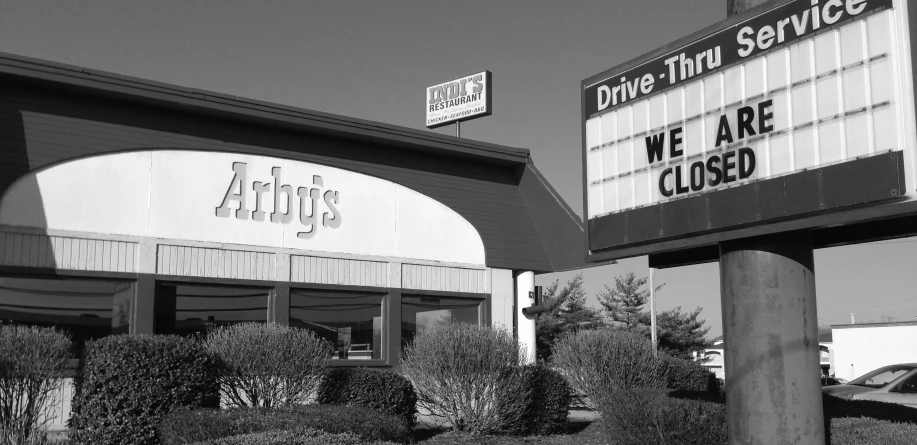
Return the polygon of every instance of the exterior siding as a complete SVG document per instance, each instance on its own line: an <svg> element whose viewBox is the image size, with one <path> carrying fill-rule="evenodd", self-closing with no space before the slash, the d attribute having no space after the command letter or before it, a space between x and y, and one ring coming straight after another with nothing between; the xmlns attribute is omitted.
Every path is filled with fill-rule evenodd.
<svg viewBox="0 0 917 445"><path fill-rule="evenodd" d="M275 276L275 255L271 253L170 245L159 245L157 251L157 273L166 275L261 280L273 280Z"/></svg>
<svg viewBox="0 0 917 445"><path fill-rule="evenodd" d="M5 232L0 234L0 266L11 266L109 272L136 272L137 256L137 243L130 242L18 233Z"/></svg>
<svg viewBox="0 0 917 445"><path fill-rule="evenodd" d="M375 261L332 258L292 255L291 260L291 282L345 285L380 287L389 287L388 263Z"/></svg>
<svg viewBox="0 0 917 445"><path fill-rule="evenodd" d="M407 264L402 264L402 285L404 289L475 293L486 293L486 270Z"/></svg>

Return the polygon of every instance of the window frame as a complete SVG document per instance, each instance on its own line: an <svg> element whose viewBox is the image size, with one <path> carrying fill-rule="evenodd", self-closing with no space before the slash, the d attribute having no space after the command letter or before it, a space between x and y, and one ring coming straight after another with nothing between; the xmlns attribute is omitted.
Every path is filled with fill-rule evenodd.
<svg viewBox="0 0 917 445"><path fill-rule="evenodd" d="M403 297L419 297L442 298L463 300L478 301L478 326L491 326L491 320L490 314L491 306L491 294L477 293L450 292L446 291L433 291L410 289L401 289L402 299L397 309L399 317L399 326L396 339L399 346L399 355L400 357L401 337L400 321L403 302Z"/></svg>
<svg viewBox="0 0 917 445"><path fill-rule="evenodd" d="M178 335L174 333L168 333L156 332L156 328L157 324L156 319L157 315L156 311L158 296L155 290L161 285L184 286L213 287L227 287L256 289L265 291L265 297L266 307L265 311L266 317L264 323L269 323L274 321L274 314L272 308L278 282L274 281L256 280L232 279L205 277L192 277L157 274L150 274L153 278L152 293L153 306L152 327L154 335ZM177 312L172 315L173 319Z"/></svg>
<svg viewBox="0 0 917 445"><path fill-rule="evenodd" d="M0 266L0 277L9 278L44 280L73 280L96 281L108 281L128 284L132 287L131 306L128 323L128 333L133 334L136 327L136 321L134 315L136 311L137 297L139 286L137 273L75 270L62 270L31 267L9 266ZM69 360L64 377L74 377L82 357L74 357ZM120 335L111 332L106 336Z"/></svg>
<svg viewBox="0 0 917 445"><path fill-rule="evenodd" d="M297 291L326 291L364 293L378 294L382 296L381 307L382 329L380 342L382 347L381 359L374 359L360 360L331 358L328 362L328 366L333 367L389 367L397 365L400 355L400 350L393 357L392 344L389 335L391 331L391 308L392 293L397 289L365 286L339 285L311 283L289 282L289 297L287 307L287 325L292 318L293 293Z"/></svg>

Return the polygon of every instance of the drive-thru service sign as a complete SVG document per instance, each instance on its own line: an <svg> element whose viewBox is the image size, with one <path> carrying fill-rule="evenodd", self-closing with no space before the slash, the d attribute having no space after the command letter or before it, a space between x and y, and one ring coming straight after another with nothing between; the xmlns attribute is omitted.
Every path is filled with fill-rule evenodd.
<svg viewBox="0 0 917 445"><path fill-rule="evenodd" d="M905 0L801 0L772 2L755 14L736 17L662 49L587 79L582 84L585 191L589 258L599 260L685 248L715 241L704 237L758 226L757 234L767 233L772 223L783 221L811 221L808 227L855 222L841 218L845 211L866 206L896 204L914 200L915 151L915 113L909 6ZM812 218L824 214L836 214L835 220Z"/></svg>

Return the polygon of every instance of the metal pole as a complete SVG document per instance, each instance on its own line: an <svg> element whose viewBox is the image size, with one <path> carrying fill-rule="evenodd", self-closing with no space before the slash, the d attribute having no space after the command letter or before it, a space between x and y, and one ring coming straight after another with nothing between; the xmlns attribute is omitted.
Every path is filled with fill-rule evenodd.
<svg viewBox="0 0 917 445"><path fill-rule="evenodd" d="M654 280L655 272L654 268L650 267L649 272L650 294L651 329L651 339L654 351L655 354L658 349L658 345L656 321L655 296L655 284Z"/></svg>
<svg viewBox="0 0 917 445"><path fill-rule="evenodd" d="M824 445L825 441L824 418L820 381L816 376L820 374L812 235L808 232L797 232L741 239L720 243L720 271L726 389L727 427L730 445L767 443Z"/></svg>
<svg viewBox="0 0 917 445"><path fill-rule="evenodd" d="M460 134L460 129L461 123L460 121L456 121L456 137L461 137Z"/></svg>
<svg viewBox="0 0 917 445"><path fill-rule="evenodd" d="M756 238L737 239L719 244L719 256L726 382L727 421L728 441L730 445L771 443L776 444L823 445L826 441L820 381L820 355L818 342L813 243L811 232L791 232ZM727 15L733 16L768 0L727 0Z"/></svg>

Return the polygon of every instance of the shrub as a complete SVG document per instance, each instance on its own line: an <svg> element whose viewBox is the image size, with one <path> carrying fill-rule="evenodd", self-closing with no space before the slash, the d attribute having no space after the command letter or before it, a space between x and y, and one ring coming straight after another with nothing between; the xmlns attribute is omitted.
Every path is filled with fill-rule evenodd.
<svg viewBox="0 0 917 445"><path fill-rule="evenodd" d="M600 408L607 441L622 445L633 445L653 443L676 445L686 444L707 444L714 445L727 443L726 420L726 404L708 401L676 398L670 397L668 390L618 390L603 395L595 402Z"/></svg>
<svg viewBox="0 0 917 445"><path fill-rule="evenodd" d="M310 331L272 323L243 323L221 327L209 333L205 345L208 350L220 358L224 370L220 379L220 393L224 402L231 406L268 407L305 402L314 392L320 381L328 360L333 350L330 344Z"/></svg>
<svg viewBox="0 0 917 445"><path fill-rule="evenodd" d="M851 417L865 417L894 422L905 422L917 424L917 409L897 404L874 401L860 400L851 400L828 395L823 395L823 403L824 415L826 420L838 418Z"/></svg>
<svg viewBox="0 0 917 445"><path fill-rule="evenodd" d="M622 389L648 388L662 388L666 385L665 363L654 354L652 344L641 336L629 332L609 330L585 330L569 334L556 341L553 348L552 359L554 366L566 379L575 392L589 396L591 407L596 408L595 401L605 393Z"/></svg>
<svg viewBox="0 0 917 445"><path fill-rule="evenodd" d="M156 429L162 417L177 407L217 406L217 391L218 366L215 359L196 342L175 336L121 335L88 342L73 399L73 414L70 421L74 443L91 444L159 444Z"/></svg>
<svg viewBox="0 0 917 445"><path fill-rule="evenodd" d="M349 433L333 434L311 429L297 429L295 430L273 431L234 436L198 443L202 445L362 445L366 443L359 437ZM384 445L384 442L373 442L378 445Z"/></svg>
<svg viewBox="0 0 917 445"><path fill-rule="evenodd" d="M504 429L509 425L517 425L523 415L531 395L531 389L525 385L525 369L519 366L526 354L508 332L462 323L444 323L425 330L417 335L412 343L404 348L402 360L402 372L413 384L418 397L418 405L429 412L433 418L446 421L454 430L475 433L487 433Z"/></svg>
<svg viewBox="0 0 917 445"><path fill-rule="evenodd" d="M66 369L70 353L71 341L68 336L51 328L32 327L17 325L0 325L0 443L27 443L40 437L32 438L34 432L36 436L43 435L40 431L50 418L50 411L60 395L63 382L63 374Z"/></svg>
<svg viewBox="0 0 917 445"><path fill-rule="evenodd" d="M531 396L518 424L507 424L507 432L518 434L530 434L547 435L561 432L565 430L571 402L573 398L572 392L566 381L559 373L543 366L525 366L525 385L531 389Z"/></svg>
<svg viewBox="0 0 917 445"><path fill-rule="evenodd" d="M828 433L830 445L912 445L917 437L917 424L907 424L869 418L844 418L832 420Z"/></svg>
<svg viewBox="0 0 917 445"><path fill-rule="evenodd" d="M417 396L411 383L407 378L390 371L362 368L335 368L327 371L318 388L317 401L321 404L357 406L362 406L384 413L404 418L410 426L414 425L417 408Z"/></svg>
<svg viewBox="0 0 917 445"><path fill-rule="evenodd" d="M665 387L674 390L701 393L712 395L720 395L720 383L714 373L697 362L682 359L663 354L659 354L665 363L666 373L666 382Z"/></svg>
<svg viewBox="0 0 917 445"><path fill-rule="evenodd" d="M352 433L364 441L377 441L382 440L398 442L409 442L412 436L412 431L402 418L380 413L367 408L355 406L319 405L296 405L274 408L234 408L223 410L177 410L164 419L160 428L163 445L189 444L239 435L306 428L333 434Z"/></svg>

